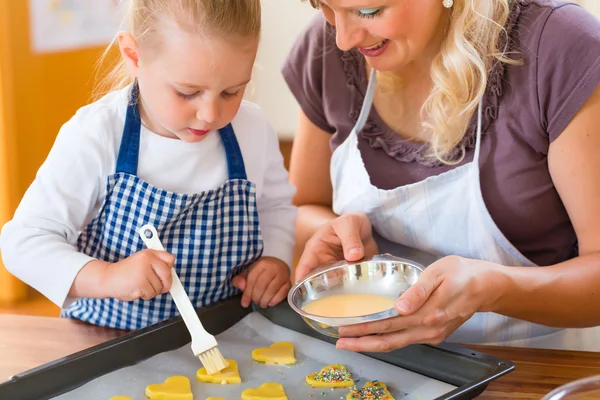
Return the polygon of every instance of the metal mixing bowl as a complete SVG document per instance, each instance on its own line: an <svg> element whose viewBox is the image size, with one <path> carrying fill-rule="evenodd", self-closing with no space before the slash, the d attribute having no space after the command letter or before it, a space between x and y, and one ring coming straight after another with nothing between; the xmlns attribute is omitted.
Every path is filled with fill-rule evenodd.
<svg viewBox="0 0 600 400"><path fill-rule="evenodd" d="M308 313L303 310L304 306L314 300L333 295L348 294L369 294L389 297L395 300L410 287L415 283L424 269L422 265L413 261L388 255L379 255L354 263L344 261L326 264L312 271L294 285L288 295L288 301L292 309L298 313L310 327L323 334L334 337L339 337L338 327L357 324L389 318L399 315L394 307L378 313L352 317L324 317Z"/></svg>

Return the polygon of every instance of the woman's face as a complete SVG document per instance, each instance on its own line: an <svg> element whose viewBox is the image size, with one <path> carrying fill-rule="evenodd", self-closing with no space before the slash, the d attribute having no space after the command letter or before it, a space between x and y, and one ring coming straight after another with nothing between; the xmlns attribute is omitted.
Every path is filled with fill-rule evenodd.
<svg viewBox="0 0 600 400"><path fill-rule="evenodd" d="M380 71L394 71L401 70L411 64L419 65L423 61L428 62L438 53L443 39L451 11L443 7L442 0L321 0L321 9L328 22L336 27L336 39L338 47L345 51L355 47L361 52L372 67Z"/></svg>

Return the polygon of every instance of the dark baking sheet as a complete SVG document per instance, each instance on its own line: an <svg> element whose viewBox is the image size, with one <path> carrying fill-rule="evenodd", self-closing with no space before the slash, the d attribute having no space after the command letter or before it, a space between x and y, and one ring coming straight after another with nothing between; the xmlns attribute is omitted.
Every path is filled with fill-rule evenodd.
<svg viewBox="0 0 600 400"><path fill-rule="evenodd" d="M182 320L178 317L139 331L130 333L118 338L14 376L7 382L0 384L0 400L27 400L48 399L68 392L98 377L121 368L132 365L160 353L177 349L189 343L189 334ZM489 382L513 370L514 363L450 344L444 344L440 346L414 345L385 354L367 354L371 357L425 376L456 386L458 388L437 399L470 399L483 392ZM216 335L226 330L244 317L250 311L240 306L239 296L198 311L200 317L207 330ZM278 306L265 310L257 310L274 323L318 339L333 343L334 339L321 335L309 328L299 316L291 310L285 302Z"/></svg>

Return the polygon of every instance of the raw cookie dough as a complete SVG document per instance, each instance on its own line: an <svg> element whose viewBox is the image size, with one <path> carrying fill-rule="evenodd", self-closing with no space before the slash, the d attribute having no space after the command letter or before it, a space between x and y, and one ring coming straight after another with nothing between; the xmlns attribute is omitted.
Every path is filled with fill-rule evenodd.
<svg viewBox="0 0 600 400"><path fill-rule="evenodd" d="M354 381L350 372L348 372L345 366L340 364L332 364L326 366L319 371L306 376L306 383L314 387L337 388L345 388L354 386Z"/></svg>
<svg viewBox="0 0 600 400"><path fill-rule="evenodd" d="M280 383L267 382L262 384L259 388L250 388L243 391L241 395L241 400L288 400L283 387Z"/></svg>
<svg viewBox="0 0 600 400"><path fill-rule="evenodd" d="M394 399L388 390L386 384L378 381L367 381L363 387L359 389L355 388L346 396L346 400L394 400Z"/></svg>
<svg viewBox="0 0 600 400"><path fill-rule="evenodd" d="M147 387L145 392L147 397L152 400L193 400L193 393L192 395L190 380L184 376L173 376L166 379L164 383L160 384L152 384Z"/></svg>
<svg viewBox="0 0 600 400"><path fill-rule="evenodd" d="M252 351L252 357L255 361L268 363L271 364L279 364L290 365L296 363L294 352L294 345L289 342L275 342L267 348L258 348Z"/></svg>
<svg viewBox="0 0 600 400"><path fill-rule="evenodd" d="M198 370L196 376L197 380L203 382L223 384L241 383L241 379L238 368L238 365L236 361L231 359L227 359L228 364L230 365L221 371L214 374L208 374L205 367Z"/></svg>
<svg viewBox="0 0 600 400"><path fill-rule="evenodd" d="M109 399L110 400L134 400L130 397L126 396L116 396Z"/></svg>

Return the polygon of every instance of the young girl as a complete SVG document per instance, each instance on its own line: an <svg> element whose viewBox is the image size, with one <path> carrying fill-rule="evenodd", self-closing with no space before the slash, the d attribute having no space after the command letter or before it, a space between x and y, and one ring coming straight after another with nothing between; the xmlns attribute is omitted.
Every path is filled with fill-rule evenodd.
<svg viewBox="0 0 600 400"><path fill-rule="evenodd" d="M93 104L83 107L63 126L48 157L21 202L12 221L4 226L1 238L2 257L8 270L62 307L61 316L80 319L93 324L124 329L139 329L179 314L168 292L171 284L170 268L174 267L195 307L205 306L243 291L242 303L246 308L252 301L263 307L275 305L287 296L294 241L295 208L290 204L295 188L289 184L275 132L258 106L242 101L257 52L261 20L259 0L129 0L125 24L131 31L117 35L122 61L110 76L117 83L114 90ZM137 229L148 222L155 226L167 252L146 250Z"/></svg>

